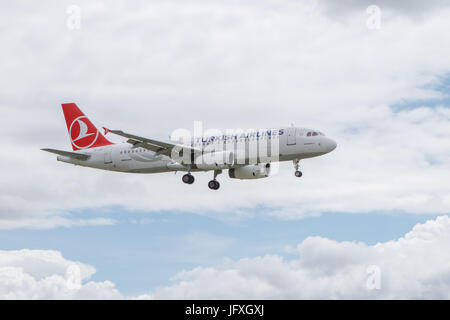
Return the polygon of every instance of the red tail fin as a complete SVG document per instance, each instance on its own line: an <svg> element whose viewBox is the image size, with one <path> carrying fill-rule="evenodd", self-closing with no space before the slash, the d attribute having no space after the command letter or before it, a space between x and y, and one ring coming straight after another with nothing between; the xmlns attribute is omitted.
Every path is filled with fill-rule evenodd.
<svg viewBox="0 0 450 320"><path fill-rule="evenodd" d="M92 123L83 113L77 106L75 103L68 103L66 104L62 104L62 107L64 114L72 146L74 151L84 149L97 147L114 144L106 139L100 132Z"/></svg>

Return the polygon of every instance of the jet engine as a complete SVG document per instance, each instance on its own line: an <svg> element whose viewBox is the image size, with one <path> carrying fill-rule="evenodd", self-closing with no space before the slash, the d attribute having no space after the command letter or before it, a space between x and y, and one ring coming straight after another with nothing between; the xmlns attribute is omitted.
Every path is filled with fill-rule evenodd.
<svg viewBox="0 0 450 320"><path fill-rule="evenodd" d="M270 174L270 163L259 163L261 164L251 165L247 165L239 167L229 169L228 171L229 175L230 178L243 179L258 179L268 177Z"/></svg>

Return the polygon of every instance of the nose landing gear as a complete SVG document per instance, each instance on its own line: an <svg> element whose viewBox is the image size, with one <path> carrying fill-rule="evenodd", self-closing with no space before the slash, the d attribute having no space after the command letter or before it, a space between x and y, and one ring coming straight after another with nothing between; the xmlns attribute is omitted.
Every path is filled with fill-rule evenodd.
<svg viewBox="0 0 450 320"><path fill-rule="evenodd" d="M299 178L300 177L302 176L302 172L299 169L299 163L300 159L296 159L294 160L293 161L294 167L296 171L295 172L295 176Z"/></svg>

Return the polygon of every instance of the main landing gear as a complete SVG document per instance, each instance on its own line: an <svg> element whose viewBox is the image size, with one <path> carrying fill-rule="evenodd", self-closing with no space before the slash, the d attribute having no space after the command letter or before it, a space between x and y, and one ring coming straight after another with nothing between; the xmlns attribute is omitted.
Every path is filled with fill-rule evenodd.
<svg viewBox="0 0 450 320"><path fill-rule="evenodd" d="M214 170L214 178L208 182L208 187L213 190L217 190L220 188L220 184L216 179L217 175L222 173L222 170ZM182 181L187 184L191 184L195 182L194 176L193 176L189 173L182 175Z"/></svg>
<svg viewBox="0 0 450 320"><path fill-rule="evenodd" d="M295 176L299 178L300 177L302 176L302 172L299 169L299 163L300 159L296 159L294 160L293 161L294 167L296 171L295 172Z"/></svg>
<svg viewBox="0 0 450 320"><path fill-rule="evenodd" d="M214 176L213 180L209 181L208 183L208 187L213 190L218 190L220 188L220 184L216 179L217 175L222 173L222 170L214 170Z"/></svg>
<svg viewBox="0 0 450 320"><path fill-rule="evenodd" d="M184 183L191 184L195 181L194 176L193 176L189 173L187 174L186 174L182 176L182 180Z"/></svg>
<svg viewBox="0 0 450 320"><path fill-rule="evenodd" d="M220 183L216 180L212 180L208 182L208 186L210 189L215 190L219 189L220 185Z"/></svg>

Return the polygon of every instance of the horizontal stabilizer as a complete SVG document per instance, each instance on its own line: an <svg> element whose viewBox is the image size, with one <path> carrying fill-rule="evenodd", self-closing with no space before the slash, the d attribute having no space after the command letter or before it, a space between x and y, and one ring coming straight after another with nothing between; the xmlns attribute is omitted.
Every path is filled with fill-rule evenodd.
<svg viewBox="0 0 450 320"><path fill-rule="evenodd" d="M45 151L59 155L69 157L75 159L84 161L89 159L90 157L90 155L83 154L74 152L65 151L61 150L44 148L45 149L40 149L44 151Z"/></svg>

